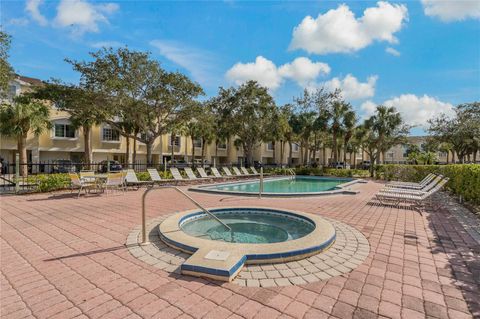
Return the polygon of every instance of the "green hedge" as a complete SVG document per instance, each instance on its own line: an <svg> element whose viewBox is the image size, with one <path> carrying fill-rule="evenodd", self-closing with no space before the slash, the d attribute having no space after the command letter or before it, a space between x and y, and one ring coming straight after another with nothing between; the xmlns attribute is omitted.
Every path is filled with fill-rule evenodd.
<svg viewBox="0 0 480 319"><path fill-rule="evenodd" d="M417 182L421 180L429 173L434 173L441 174L450 178L449 182L447 184L447 188L456 194L460 195L466 200L476 204L480 204L480 164L465 164L443 165L404 165L390 164L388 165L377 165L375 168L378 178L382 178L386 180L393 180Z"/></svg>
<svg viewBox="0 0 480 319"><path fill-rule="evenodd" d="M307 167L300 167L295 169L296 175L312 175L319 176L326 175L324 176L347 177L369 177L369 173L368 170L352 169L343 169L325 168L323 169L319 167L315 168Z"/></svg>
<svg viewBox="0 0 480 319"><path fill-rule="evenodd" d="M29 175L26 181L29 184L37 184L37 191L42 192L47 192L56 190L63 189L70 186L70 177L66 174L41 174L37 175Z"/></svg>

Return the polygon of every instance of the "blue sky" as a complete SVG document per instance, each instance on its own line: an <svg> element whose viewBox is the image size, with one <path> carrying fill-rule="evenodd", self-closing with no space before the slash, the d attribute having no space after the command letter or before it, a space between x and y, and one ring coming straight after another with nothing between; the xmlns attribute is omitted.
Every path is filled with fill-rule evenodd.
<svg viewBox="0 0 480 319"><path fill-rule="evenodd" d="M328 1L290 2L270 1L174 2L142 1L98 2L82 0L42 1L2 1L1 25L13 38L10 62L18 73L43 79L58 78L70 82L78 81L78 76L63 58L88 59L88 53L103 45L114 46L127 45L133 49L150 51L167 69L183 71L202 85L208 96L215 95L219 86L236 85L252 78L269 87L278 104L290 103L304 88L313 89L323 86L343 89L345 98L364 116L370 115L376 104L394 105L402 113L407 123L418 126L411 133L420 134L428 119L442 112L451 113L452 106L460 103L480 100L480 1L439 1L435 0L383 2L367 1L344 2Z"/></svg>

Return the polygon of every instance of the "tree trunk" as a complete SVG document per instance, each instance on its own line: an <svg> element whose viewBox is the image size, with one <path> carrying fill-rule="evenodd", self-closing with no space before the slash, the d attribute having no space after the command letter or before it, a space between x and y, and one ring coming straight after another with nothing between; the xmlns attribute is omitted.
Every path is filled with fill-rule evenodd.
<svg viewBox="0 0 480 319"><path fill-rule="evenodd" d="M195 137L191 136L192 146L192 167L195 168L195 151L194 138ZM203 149L203 144L202 147Z"/></svg>
<svg viewBox="0 0 480 319"><path fill-rule="evenodd" d="M336 163L338 159L337 154L337 134L336 130L333 130L332 135L332 139L333 137L332 143L333 159L335 163Z"/></svg>
<svg viewBox="0 0 480 319"><path fill-rule="evenodd" d="M293 148L293 144L290 140L289 143L289 152L288 167L291 167L292 165L292 158Z"/></svg>
<svg viewBox="0 0 480 319"><path fill-rule="evenodd" d="M137 138L133 139L133 149L132 160L132 164L135 164L136 162L136 158L137 152L136 154L137 146L137 139L135 139Z"/></svg>
<svg viewBox="0 0 480 319"><path fill-rule="evenodd" d="M356 157L357 153L355 149L353 152L353 166L355 170L357 168L356 164L357 166L356 161Z"/></svg>
<svg viewBox="0 0 480 319"><path fill-rule="evenodd" d="M249 145L245 143L243 146L244 150L244 156L246 159L246 161L245 166L249 166L253 165L253 149L252 145Z"/></svg>
<svg viewBox="0 0 480 319"><path fill-rule="evenodd" d="M273 156L273 161L276 165L276 148L275 141L272 141L272 146L273 150L272 148Z"/></svg>
<svg viewBox="0 0 480 319"><path fill-rule="evenodd" d="M204 166L204 161L205 145L205 141L206 140L202 139L201 157L201 165L203 169Z"/></svg>
<svg viewBox="0 0 480 319"><path fill-rule="evenodd" d="M323 158L322 163L323 166L327 166L326 159L326 147L324 144L322 147L322 154Z"/></svg>
<svg viewBox="0 0 480 319"><path fill-rule="evenodd" d="M446 164L449 164L449 152L447 149L446 156Z"/></svg>
<svg viewBox="0 0 480 319"><path fill-rule="evenodd" d="M147 156L147 167L151 167L153 164L153 153L152 155L153 144L154 140L148 140L146 144Z"/></svg>
<svg viewBox="0 0 480 319"><path fill-rule="evenodd" d="M343 152L343 158L344 168L346 168L346 160L347 146L345 142Z"/></svg>
<svg viewBox="0 0 480 319"><path fill-rule="evenodd" d="M89 126L84 126L83 128L84 142L84 158L87 164L85 169L91 169L91 165L93 161L93 157L91 143L91 127Z"/></svg>
<svg viewBox="0 0 480 319"><path fill-rule="evenodd" d="M373 152L369 154L370 164L369 168L370 172L370 177L374 178L374 165L373 163L375 162L375 158L373 156Z"/></svg>
<svg viewBox="0 0 480 319"><path fill-rule="evenodd" d="M19 154L19 161L20 167L19 172L20 176L26 177L28 173L27 158L26 139L27 135L25 134L26 135L19 136L17 142L17 147Z"/></svg>
<svg viewBox="0 0 480 319"><path fill-rule="evenodd" d="M171 146L171 165L169 166L174 166L174 148L175 136L172 132L171 137L171 142L170 140Z"/></svg>
<svg viewBox="0 0 480 319"><path fill-rule="evenodd" d="M126 139L126 145L125 158L125 162L127 166L127 169L130 168L130 139L129 137L125 137Z"/></svg>

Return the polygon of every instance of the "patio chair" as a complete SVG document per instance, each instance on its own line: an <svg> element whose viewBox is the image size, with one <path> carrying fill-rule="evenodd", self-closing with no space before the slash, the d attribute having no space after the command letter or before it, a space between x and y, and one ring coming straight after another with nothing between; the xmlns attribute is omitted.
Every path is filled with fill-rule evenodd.
<svg viewBox="0 0 480 319"><path fill-rule="evenodd" d="M250 168L255 175L260 175L260 173L254 168L256 167L251 166ZM269 173L263 173L264 176L269 175L271 174Z"/></svg>
<svg viewBox="0 0 480 319"><path fill-rule="evenodd" d="M179 168L171 167L170 170L175 180L184 180L184 179L179 170L177 169Z"/></svg>
<svg viewBox="0 0 480 319"><path fill-rule="evenodd" d="M213 176L207 174L204 168L200 167L196 169L198 170L197 171L202 178L208 178L212 179L216 178L220 178L223 176L217 176L213 175Z"/></svg>
<svg viewBox="0 0 480 319"><path fill-rule="evenodd" d="M174 179L162 179L157 170L158 169L152 168L147 169L147 171L149 174L152 181L152 182L157 183L166 183L174 181Z"/></svg>
<svg viewBox="0 0 480 319"><path fill-rule="evenodd" d="M254 173L249 173L247 169L246 168L242 166L241 168L240 166L240 169L243 173L244 175L249 176L254 176L259 175Z"/></svg>
<svg viewBox="0 0 480 319"><path fill-rule="evenodd" d="M391 204L398 207L400 203L412 203L419 206L428 198L432 195L440 190L449 180L449 178L444 178L433 187L433 188L426 192L415 194L410 193L394 192L380 192L375 195L381 204L386 205Z"/></svg>
<svg viewBox="0 0 480 319"><path fill-rule="evenodd" d="M211 169L212 174L217 178L223 178L223 177L220 173L217 168L213 167Z"/></svg>
<svg viewBox="0 0 480 319"><path fill-rule="evenodd" d="M211 178L209 177L197 177L191 168L187 167L188 168L184 168L184 170L190 180L206 180Z"/></svg>
<svg viewBox="0 0 480 319"><path fill-rule="evenodd" d="M69 173L69 175L71 183L71 189L72 193L75 188L78 188L78 193L77 198L79 198L82 191L83 189L85 192L85 194L92 189L97 189L97 184L93 181L85 181L79 178L79 176L75 173Z"/></svg>
<svg viewBox="0 0 480 319"><path fill-rule="evenodd" d="M234 177L234 176L228 168L229 167L224 167L222 168L224 172L227 177Z"/></svg>
<svg viewBox="0 0 480 319"><path fill-rule="evenodd" d="M134 170L132 169L127 169L124 177L126 186L135 186L138 188L144 185L149 185L153 184L153 181L139 181Z"/></svg>
<svg viewBox="0 0 480 319"><path fill-rule="evenodd" d="M443 178L443 176L442 175L438 175L426 185L423 187L419 189L411 189L392 187L386 187L380 190L380 192L395 193L419 194L421 194L429 191L434 188L436 184L440 182Z"/></svg>
<svg viewBox="0 0 480 319"><path fill-rule="evenodd" d="M435 178L436 174L432 173L429 173L424 179L418 183L408 182L402 182L394 181L386 184L386 187L407 188L414 189L420 189L422 188L429 183Z"/></svg>
<svg viewBox="0 0 480 319"><path fill-rule="evenodd" d="M105 184L103 185L105 193L108 195L108 191L109 189L113 191L114 189L121 190L125 193L125 183L124 179L125 175L123 172L117 172L113 173L109 173L107 174L107 178Z"/></svg>

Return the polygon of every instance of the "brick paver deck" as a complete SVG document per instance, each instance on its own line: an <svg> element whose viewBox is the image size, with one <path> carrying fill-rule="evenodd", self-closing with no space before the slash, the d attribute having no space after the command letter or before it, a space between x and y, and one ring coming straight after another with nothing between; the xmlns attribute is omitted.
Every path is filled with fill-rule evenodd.
<svg viewBox="0 0 480 319"><path fill-rule="evenodd" d="M353 196L346 195L289 199L235 197L192 193L191 196L207 206L266 206L305 211L335 219L354 227L366 236L370 244L370 252L365 262L350 272L322 281L287 287L256 288L216 282L170 273L142 261L132 256L124 244L128 235L140 222L140 200L142 191L130 191L125 195L94 196L78 199L68 194L43 194L0 198L1 218L1 318L262 318L374 318L378 317L401 318L463 318L480 317L480 245L446 208L438 208L438 199L421 214L413 210L399 209L372 204L371 197L382 185L371 182L367 184L352 186L361 193ZM149 219L193 207L172 190L159 190L150 195L148 210Z"/></svg>

